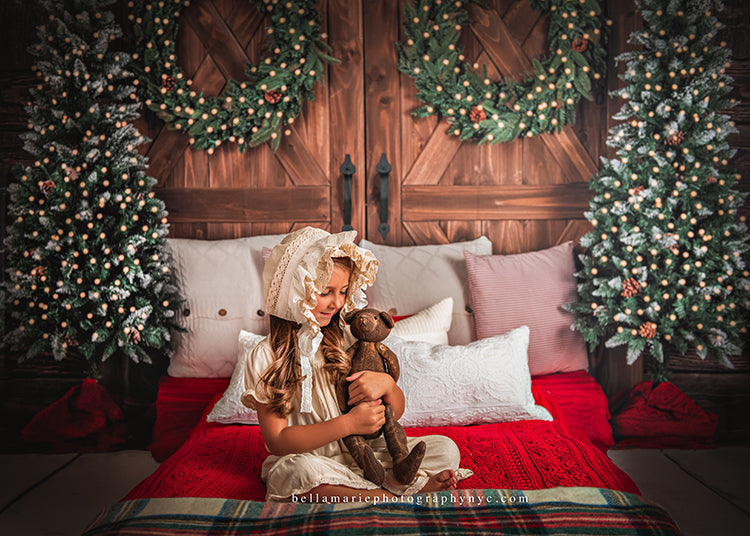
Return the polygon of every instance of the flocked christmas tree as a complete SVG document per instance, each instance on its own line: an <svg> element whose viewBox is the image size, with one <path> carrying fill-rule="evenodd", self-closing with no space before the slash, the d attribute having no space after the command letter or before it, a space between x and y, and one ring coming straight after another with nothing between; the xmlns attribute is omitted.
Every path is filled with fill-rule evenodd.
<svg viewBox="0 0 750 536"><path fill-rule="evenodd" d="M669 352L686 353L692 347L701 358L712 357L731 367L731 356L739 354L747 335L750 283L742 255L748 250L746 225L737 213L746 196L735 188L740 177L729 166L734 153L726 138L736 130L724 110L736 104L729 97L732 80L726 73L731 51L713 42L721 25L712 13L722 7L717 0L641 0L636 3L643 16L643 29L632 34L629 42L639 49L621 55L617 61L626 61L625 86L615 92L626 101L615 118L624 121L611 130L608 144L616 148L617 158L605 160L601 173L590 182L594 194L587 217L595 228L580 241L588 248L579 277L579 302L571 306L579 315L574 325L592 346L604 340L607 347L627 345L627 361L632 364L640 355L649 356L655 382L667 380Z"/></svg>
<svg viewBox="0 0 750 536"><path fill-rule="evenodd" d="M25 148L35 162L15 170L16 182L11 185L10 224L7 239L9 278L5 285L6 327L5 343L24 352L23 359L48 354L59 360L68 355L83 356L91 365L91 376L96 375L98 361L119 353L137 361L150 361L150 351L167 351L179 296L170 281L169 258L165 238L168 229L164 207L151 190L155 180L145 174L145 160L136 150L145 140L133 125L139 107L127 68L129 55L110 49L121 33L112 13L104 8L114 0L47 0L40 2L49 18L38 30L40 42L29 50L38 59L35 66L40 82L31 92L32 100L27 107L30 131L24 135Z"/></svg>

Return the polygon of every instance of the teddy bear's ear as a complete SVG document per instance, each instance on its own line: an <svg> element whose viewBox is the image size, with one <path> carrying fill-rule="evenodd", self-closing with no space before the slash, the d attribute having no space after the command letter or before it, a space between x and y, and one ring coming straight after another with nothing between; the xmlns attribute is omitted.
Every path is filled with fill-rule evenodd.
<svg viewBox="0 0 750 536"><path fill-rule="evenodd" d="M361 311L361 309L355 309L345 314L344 319L346 323L351 323L351 322L355 315Z"/></svg>
<svg viewBox="0 0 750 536"><path fill-rule="evenodd" d="M380 311L380 316L385 324L389 329L394 327L394 323L393 319L390 314L386 311Z"/></svg>

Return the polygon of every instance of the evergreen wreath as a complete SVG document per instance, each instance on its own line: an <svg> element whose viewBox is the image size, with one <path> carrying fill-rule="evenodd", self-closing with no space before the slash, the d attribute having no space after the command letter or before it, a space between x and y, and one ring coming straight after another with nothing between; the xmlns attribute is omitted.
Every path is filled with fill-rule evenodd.
<svg viewBox="0 0 750 536"><path fill-rule="evenodd" d="M188 131L190 142L195 148L207 150L210 155L223 141L236 142L241 153L249 146L255 146L270 140L274 151L279 147L282 133L287 134L305 99L314 100L313 84L323 76L323 61L336 61L322 51L330 49L323 41L315 0L286 1L264 0L257 7L270 15L271 24L267 31L272 40L268 55L257 65L247 64L247 81L231 80L220 97L205 97L191 88L192 81L187 78L177 63L176 46L179 16L182 8L190 6L190 0L150 1L129 1L129 18L134 24L135 50L141 52L133 57L140 62L139 93L146 105L168 124L176 129Z"/></svg>
<svg viewBox="0 0 750 536"><path fill-rule="evenodd" d="M542 10L548 19L550 56L543 60L533 59L534 74L522 82L503 80L495 82L488 79L485 67L481 77L476 73L480 66L468 64L457 41L463 27L470 23L466 6L474 0L417 0L406 4L404 29L407 41L399 44L400 70L414 79L418 91L417 97L426 104L412 112L415 117L445 116L452 125L451 132L463 141L472 138L482 143L499 143L522 137L532 137L545 132L560 131L566 123L575 122L575 107L581 97L592 99L591 89L594 82L602 79L606 68L605 36L602 29L604 21L599 4L594 0L530 0L533 8Z"/></svg>

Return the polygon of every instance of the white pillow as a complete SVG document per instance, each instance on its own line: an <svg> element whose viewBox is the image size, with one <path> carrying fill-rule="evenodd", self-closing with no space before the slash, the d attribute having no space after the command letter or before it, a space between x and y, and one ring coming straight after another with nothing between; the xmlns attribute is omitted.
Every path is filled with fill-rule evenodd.
<svg viewBox="0 0 750 536"><path fill-rule="evenodd" d="M433 344L448 344L448 331L451 325L453 314L453 298L447 297L439 302L413 315L396 322L390 334L406 340L427 342Z"/></svg>
<svg viewBox="0 0 750 536"><path fill-rule="evenodd" d="M390 335L384 342L399 358L401 374L398 383L405 395L405 411L399 422L404 426L444 426L524 420L553 420L546 408L536 405L532 393L527 357L529 330L525 325L507 333L476 341L464 346L432 345L422 342L406 341Z"/></svg>
<svg viewBox="0 0 750 536"><path fill-rule="evenodd" d="M465 309L470 300L466 265L463 252L468 251L476 255L491 255L492 243L484 236L474 240L442 245L429 245L396 247L376 244L364 239L360 242L360 246L373 252L380 263L375 283L366 291L370 307L383 310L395 308L398 315L409 315L426 308L442 297L453 297L453 320L448 335L450 345L466 344L476 339L473 316Z"/></svg>
<svg viewBox="0 0 750 536"><path fill-rule="evenodd" d="M266 337L242 330L239 335L238 346L239 356L228 386L221 399L216 403L207 417L207 422L217 422L227 424L258 424L257 413L243 404L241 400L241 396L245 389L244 380L245 365L248 357L257 344Z"/></svg>
<svg viewBox="0 0 750 536"><path fill-rule="evenodd" d="M244 391L244 372L247 359L254 347L265 337L241 330L239 337L239 356L229 384L223 396L216 404L207 417L208 422L218 422L226 424L258 424L256 411L244 406L241 401L241 396ZM447 333L452 316L452 298L447 298L437 304L395 324L391 334L396 334L405 340L429 340L447 341Z"/></svg>
<svg viewBox="0 0 750 536"><path fill-rule="evenodd" d="M241 328L264 335L268 330L268 319L264 312L262 271L264 265L261 255L262 248L275 246L285 235L268 235L236 239L211 241L187 239L168 239L172 251L177 282L186 301L178 315L179 324L188 331L174 334L177 344L168 369L168 375L175 377L229 377L233 372L237 359L237 341Z"/></svg>

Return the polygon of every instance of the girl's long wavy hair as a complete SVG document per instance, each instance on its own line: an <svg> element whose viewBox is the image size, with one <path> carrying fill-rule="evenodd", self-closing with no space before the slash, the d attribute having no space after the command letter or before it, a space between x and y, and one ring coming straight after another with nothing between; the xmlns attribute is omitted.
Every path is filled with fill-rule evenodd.
<svg viewBox="0 0 750 536"><path fill-rule="evenodd" d="M293 402L303 380L299 363L299 351L296 343L299 324L271 315L270 324L269 341L275 360L261 378L261 383L264 387L269 401L269 408L282 416L288 416L293 410ZM350 359L344 347L345 342L343 330L340 326L340 313L336 312L327 326L320 328L323 335L321 346L325 360L324 367L334 385L344 376L348 374L350 367ZM352 273L352 261L348 258L333 258L334 264L344 267Z"/></svg>

